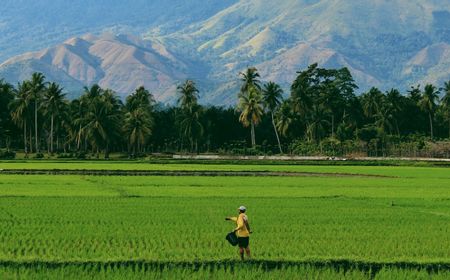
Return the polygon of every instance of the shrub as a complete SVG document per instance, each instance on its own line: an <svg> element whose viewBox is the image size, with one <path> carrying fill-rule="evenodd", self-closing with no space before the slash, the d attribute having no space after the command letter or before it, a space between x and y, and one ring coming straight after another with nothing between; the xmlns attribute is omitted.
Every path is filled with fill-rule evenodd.
<svg viewBox="0 0 450 280"><path fill-rule="evenodd" d="M342 154L341 143L338 139L330 137L331 138L327 138L321 141L320 145L321 149L321 154L329 156L339 156Z"/></svg>
<svg viewBox="0 0 450 280"><path fill-rule="evenodd" d="M0 159L14 159L16 157L16 153L11 151L4 150L0 150Z"/></svg>
<svg viewBox="0 0 450 280"><path fill-rule="evenodd" d="M76 158L79 159L85 159L87 158L87 154L84 152L79 152L76 154Z"/></svg>
<svg viewBox="0 0 450 280"><path fill-rule="evenodd" d="M71 153L61 153L57 155L57 158L63 159L67 159L74 158L74 155Z"/></svg>
<svg viewBox="0 0 450 280"><path fill-rule="evenodd" d="M37 159L43 159L45 157L43 153L37 153L34 158Z"/></svg>
<svg viewBox="0 0 450 280"><path fill-rule="evenodd" d="M303 140L299 139L292 142L291 146L290 144L290 149L293 154L298 155L307 156L320 155L320 150L317 144L311 142L307 142Z"/></svg>

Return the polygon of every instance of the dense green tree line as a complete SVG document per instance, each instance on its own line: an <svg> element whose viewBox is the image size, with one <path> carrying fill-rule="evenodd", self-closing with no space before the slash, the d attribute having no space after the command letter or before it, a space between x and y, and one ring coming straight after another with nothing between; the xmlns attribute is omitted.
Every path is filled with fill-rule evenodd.
<svg viewBox="0 0 450 280"><path fill-rule="evenodd" d="M143 87L137 89L123 101L112 91L96 85L85 89L79 98L72 100L67 99L62 88L58 84L47 82L43 74L35 73L30 79L13 86L0 79L0 148L8 150L23 150L25 154L62 153L93 154L97 156L102 152L108 159L110 152L123 152L131 156L160 152L249 152L261 151L280 154L294 151L299 144L343 143L347 141L384 146L394 143L411 141L414 137L426 137L431 141L450 137L450 81L439 88L434 85L416 86L403 93L396 89L383 92L375 87L358 96L355 92L358 88L348 69L323 69L314 64L303 71L298 72L289 92L285 94L280 86L273 82L264 83L256 68L249 68L240 74L241 87L236 108L230 108L199 105L199 90L194 81L188 80L177 88L178 101L176 105L168 107L156 103L151 93Z"/></svg>

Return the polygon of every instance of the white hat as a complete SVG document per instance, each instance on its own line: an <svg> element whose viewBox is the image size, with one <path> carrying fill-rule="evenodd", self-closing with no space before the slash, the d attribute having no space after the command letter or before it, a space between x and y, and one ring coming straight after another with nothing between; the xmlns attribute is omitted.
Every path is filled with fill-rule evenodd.
<svg viewBox="0 0 450 280"><path fill-rule="evenodd" d="M245 212L247 210L245 206L240 206L238 209L241 211Z"/></svg>

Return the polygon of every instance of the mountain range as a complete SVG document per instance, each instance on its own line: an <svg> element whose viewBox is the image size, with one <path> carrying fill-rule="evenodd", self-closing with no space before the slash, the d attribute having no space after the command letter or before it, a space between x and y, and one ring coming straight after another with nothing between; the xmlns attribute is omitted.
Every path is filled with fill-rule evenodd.
<svg viewBox="0 0 450 280"><path fill-rule="evenodd" d="M175 101L177 84L188 78L196 80L201 91L201 102L226 106L235 102L238 88L238 73L248 66L257 66L264 81L272 80L281 84L287 92L296 72L317 61L323 67L349 67L360 87L359 91L365 91L373 85L385 90L395 87L405 91L412 85L428 83L440 84L450 79L450 1L432 0L229 0L222 1L178 0L91 1L85 0L72 1L54 0L19 1L5 0L6 4L0 7L0 33L7 35L0 38L1 53L0 77L15 83L26 78L34 71L43 72L49 79L62 83L73 98L79 95L83 86L98 83L125 96L141 85L148 87L159 101L169 103ZM32 11L46 11L38 16Z"/></svg>

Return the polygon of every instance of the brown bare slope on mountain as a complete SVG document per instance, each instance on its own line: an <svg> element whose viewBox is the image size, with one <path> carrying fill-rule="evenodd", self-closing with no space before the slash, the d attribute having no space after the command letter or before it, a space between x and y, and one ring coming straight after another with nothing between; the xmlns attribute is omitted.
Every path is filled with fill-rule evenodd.
<svg viewBox="0 0 450 280"><path fill-rule="evenodd" d="M141 85L156 93L162 102L166 98L170 100L174 94L173 85L186 78L185 72L188 66L173 55L162 46L128 36L117 36L106 34L101 36L88 35L70 39L60 45L37 52L29 53L10 59L0 65L0 74L4 73L7 80L14 82L28 78L34 71L43 71L49 80L55 80L61 82L69 92L75 95L81 91L82 86L97 83L102 87L114 89L119 95L125 96Z"/></svg>
<svg viewBox="0 0 450 280"><path fill-rule="evenodd" d="M412 58L406 65L402 73L403 77L414 83L420 84L431 83L437 84L442 81L450 80L450 44L446 43L438 43L425 48Z"/></svg>

